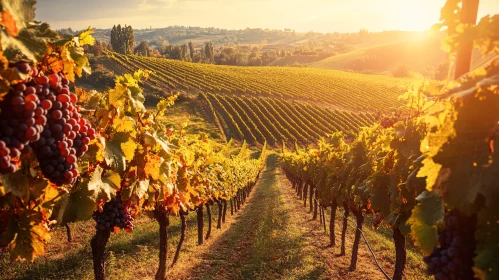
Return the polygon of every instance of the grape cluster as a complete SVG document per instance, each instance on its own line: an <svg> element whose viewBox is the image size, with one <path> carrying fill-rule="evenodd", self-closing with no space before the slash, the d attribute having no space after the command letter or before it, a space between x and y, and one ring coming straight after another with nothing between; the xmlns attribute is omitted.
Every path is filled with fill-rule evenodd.
<svg viewBox="0 0 499 280"><path fill-rule="evenodd" d="M78 157L82 156L88 149L88 144L95 136L95 131L79 113L76 106L77 96L70 92L68 79L59 74L51 74L46 76L38 72L37 67L31 67L28 62L21 61L8 66L14 67L20 72L28 75L27 79L22 82L12 86L5 98L0 104L0 173L4 174L18 171L17 163L22 150L29 145L34 149L44 176L57 185L74 183L78 175L76 162Z"/></svg>
<svg viewBox="0 0 499 280"><path fill-rule="evenodd" d="M43 87L30 78L24 83L16 84L11 88L0 106L0 173L4 174L15 172L18 168L15 162L19 158L24 147L39 140L42 131L47 122L47 112L43 107L37 95L42 91ZM9 66L16 67L18 71L26 74L37 75L38 71L34 68L31 68L29 64L22 61Z"/></svg>
<svg viewBox="0 0 499 280"><path fill-rule="evenodd" d="M476 225L476 218L472 217L468 217L456 211L450 211L445 218L445 230L439 233L439 238L440 248L435 248L430 256L425 256L424 260L428 267L427 272L431 275L435 275L435 279L440 280L447 279L451 280L458 279L474 279L472 269L474 252L476 244L474 237L474 233Z"/></svg>
<svg viewBox="0 0 499 280"><path fill-rule="evenodd" d="M94 220L97 222L96 229L101 230L113 230L114 226L129 231L133 230L132 218L129 210L127 207L123 207L120 195L117 196L104 204L102 212L96 211L93 215Z"/></svg>
<svg viewBox="0 0 499 280"><path fill-rule="evenodd" d="M69 81L57 74L52 74L47 77L39 77L38 80L44 89L39 95L43 108L48 110L47 119L47 125L45 126L40 138L34 145L37 157L41 164L43 175L57 185L72 183L76 180L78 174L76 161L78 157L82 156L88 149L88 143L95 137L95 131L78 112L76 106L77 96L69 91Z"/></svg>

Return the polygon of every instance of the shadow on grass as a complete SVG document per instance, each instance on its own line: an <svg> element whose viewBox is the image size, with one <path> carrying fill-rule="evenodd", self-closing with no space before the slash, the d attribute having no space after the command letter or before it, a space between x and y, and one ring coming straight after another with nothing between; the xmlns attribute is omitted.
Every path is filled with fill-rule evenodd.
<svg viewBox="0 0 499 280"><path fill-rule="evenodd" d="M92 236L83 236L83 240L80 244L70 243L67 245L80 246L80 249L70 248L64 252L62 257L55 259L40 258L32 264L26 263L14 263L9 265L17 266L12 268L15 275L0 275L0 279L21 279L25 280L46 279L80 279L93 278L91 247L89 243ZM124 255L133 255L140 251L140 246L150 246L156 248L159 244L159 234L155 220L151 220L140 225L141 227L132 233L128 233L122 232L117 235L112 234L106 249L107 254L112 252ZM180 225L177 218L173 218L174 220L169 228L169 244L170 248L175 247L180 235ZM195 215L190 215L188 219L189 224L195 222ZM194 227L188 227L188 231L194 231ZM61 243L66 241L62 239ZM59 242L54 240L53 242Z"/></svg>

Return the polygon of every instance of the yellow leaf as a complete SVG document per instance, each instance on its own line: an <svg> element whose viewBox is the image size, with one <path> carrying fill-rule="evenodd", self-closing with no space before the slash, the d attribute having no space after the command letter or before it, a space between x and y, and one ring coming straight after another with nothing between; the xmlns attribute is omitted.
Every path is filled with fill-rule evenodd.
<svg viewBox="0 0 499 280"><path fill-rule="evenodd" d="M92 35L94 32L95 31L91 29L91 27L88 28L88 29L82 32L78 35L78 40L79 46L90 45L94 45L95 41L95 40Z"/></svg>
<svg viewBox="0 0 499 280"><path fill-rule="evenodd" d="M115 107L120 107L120 105L124 103L125 98L130 95L129 94L128 89L123 85L122 84L117 82L114 89L109 90L109 103Z"/></svg>
<svg viewBox="0 0 499 280"><path fill-rule="evenodd" d="M130 133L132 137L136 137L137 132L135 128L135 122L131 117L125 116L122 118L118 118L114 119L113 123L113 127L115 128L117 132L123 132Z"/></svg>
<svg viewBox="0 0 499 280"><path fill-rule="evenodd" d="M146 173L146 176L150 176L153 180L158 180L161 174L160 173L160 169L162 162L162 158L158 156L154 155L152 155L147 157L147 161L144 168L144 172Z"/></svg>
<svg viewBox="0 0 499 280"><path fill-rule="evenodd" d="M25 259L32 262L36 256L40 256L44 254L47 243L50 238L50 233L47 226L43 222L41 213L31 210L24 210L19 215L18 221L15 223L14 228L8 229L16 231L15 237L10 244L11 256L13 261L18 259L22 260Z"/></svg>
<svg viewBox="0 0 499 280"><path fill-rule="evenodd" d="M422 162L423 165L419 171L417 175L417 177L426 177L426 189L431 192L437 180L442 165L434 162L431 158L425 158Z"/></svg>
<svg viewBox="0 0 499 280"><path fill-rule="evenodd" d="M104 157L103 152L105 145L105 139L102 137L97 137L95 140L95 146L97 147L96 156L95 156L97 161L102 162L104 162ZM92 141L94 141L93 139Z"/></svg>
<svg viewBox="0 0 499 280"><path fill-rule="evenodd" d="M116 188L119 188L121 185L121 175L111 170L107 170L109 171L106 171L103 177L103 180L107 180L115 185Z"/></svg>
<svg viewBox="0 0 499 280"><path fill-rule="evenodd" d="M129 139L127 142L121 143L121 148L124 154L127 161L128 161L132 160L135 154L135 151L138 146L133 139Z"/></svg>

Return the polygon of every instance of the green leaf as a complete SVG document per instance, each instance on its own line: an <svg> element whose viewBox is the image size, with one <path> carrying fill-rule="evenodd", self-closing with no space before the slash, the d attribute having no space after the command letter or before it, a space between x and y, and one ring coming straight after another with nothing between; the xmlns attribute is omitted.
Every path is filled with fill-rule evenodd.
<svg viewBox="0 0 499 280"><path fill-rule="evenodd" d="M417 199L420 203L414 207L411 216L407 222L410 225L415 244L420 247L423 252L428 255L438 243L438 223L443 222L444 213L444 209L441 197L435 194L425 191Z"/></svg>
<svg viewBox="0 0 499 280"><path fill-rule="evenodd" d="M96 203L93 197L93 192L88 189L88 184L81 186L77 189L66 195L61 199L59 207L55 209L54 214L57 218L57 222L62 225L66 224L70 222L83 221L90 219L96 207Z"/></svg>

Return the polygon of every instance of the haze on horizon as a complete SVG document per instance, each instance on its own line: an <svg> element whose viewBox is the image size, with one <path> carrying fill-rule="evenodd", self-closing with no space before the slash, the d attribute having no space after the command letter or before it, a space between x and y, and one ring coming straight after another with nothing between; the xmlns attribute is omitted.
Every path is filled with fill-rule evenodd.
<svg viewBox="0 0 499 280"><path fill-rule="evenodd" d="M441 8L446 0L352 0L348 1L332 0L205 0L104 0L71 1L63 0L40 0L37 5L37 20L47 22L55 29L72 27L76 31L91 26L95 28L110 28L116 24L127 24L136 29L159 28L175 25L209 27L229 29L260 28L280 29L289 28L294 29L298 32L356 32L362 28L372 31L397 30L419 31L427 30L438 21ZM499 13L499 0L482 0L480 2L479 19L482 15ZM54 13L54 4L58 9L61 13Z"/></svg>

